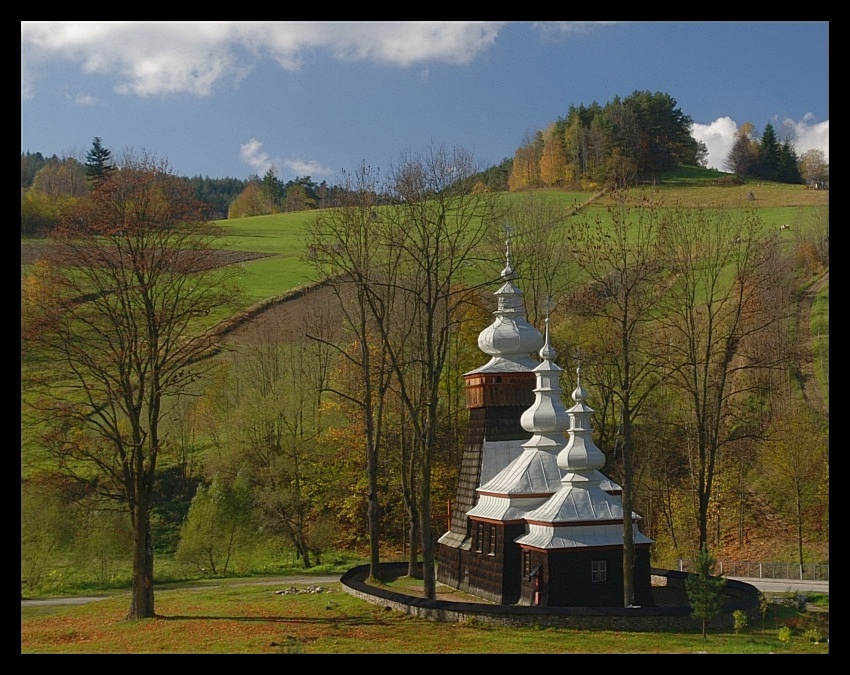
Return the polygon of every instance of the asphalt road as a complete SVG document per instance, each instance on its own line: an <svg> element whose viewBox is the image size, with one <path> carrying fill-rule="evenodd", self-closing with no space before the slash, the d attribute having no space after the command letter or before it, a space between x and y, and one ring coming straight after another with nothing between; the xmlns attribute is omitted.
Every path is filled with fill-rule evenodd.
<svg viewBox="0 0 850 675"><path fill-rule="evenodd" d="M327 576L304 576L271 577L267 578L232 582L226 584L231 586L248 585L277 585L285 588L293 584L302 585L335 583L340 580L341 575ZM80 596L76 597L69 597L21 600L21 606L70 605L84 604L107 599L114 596ZM186 586L182 585L173 587L165 586L159 586L155 589L157 594L175 590L210 589L223 584L206 584L195 586Z"/></svg>
<svg viewBox="0 0 850 675"><path fill-rule="evenodd" d="M737 577L729 577L727 578L734 579L753 585L762 592L773 593L784 593L791 592L795 593L804 592L815 592L829 594L829 581L813 581L782 579L772 579Z"/></svg>
<svg viewBox="0 0 850 675"><path fill-rule="evenodd" d="M761 591L768 593L795 593L810 592L829 593L829 581L808 581L781 579L767 579L740 577L729 577L752 585ZM290 576L231 583L227 585L278 585L284 587L294 584L302 585L307 584L322 584L338 582L341 576ZM82 596L26 600L21 600L21 606L67 605L84 604L106 599L110 596ZM215 586L206 585L194 587L181 586L180 589L199 588L208 589ZM168 592L171 588L157 588L157 593Z"/></svg>

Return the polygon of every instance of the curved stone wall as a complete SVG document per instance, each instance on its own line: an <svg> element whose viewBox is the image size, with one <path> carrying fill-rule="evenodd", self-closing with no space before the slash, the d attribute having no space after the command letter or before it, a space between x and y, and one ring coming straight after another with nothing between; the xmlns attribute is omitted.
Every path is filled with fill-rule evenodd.
<svg viewBox="0 0 850 675"><path fill-rule="evenodd" d="M675 631L700 630L700 623L691 618L691 608L685 603L676 605L661 603L655 607L626 608L622 607L538 607L451 602L410 596L367 584L368 564L348 570L340 579L346 593L387 609L437 621L492 623L503 625L522 625L553 626L577 629L594 629L636 631ZM711 628L732 629L732 611L742 609L753 622L760 617L758 610L758 591L754 586L735 580L728 579L724 590L726 598L721 616L711 623ZM676 594L681 598L687 573L668 570L652 569L653 576L665 579L666 590L658 593ZM407 570L407 563L381 563L388 576L404 576Z"/></svg>

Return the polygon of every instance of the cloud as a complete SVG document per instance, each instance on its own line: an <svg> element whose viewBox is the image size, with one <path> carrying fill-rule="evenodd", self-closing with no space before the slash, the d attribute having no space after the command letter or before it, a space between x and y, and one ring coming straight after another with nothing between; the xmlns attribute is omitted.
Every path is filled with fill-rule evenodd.
<svg viewBox="0 0 850 675"><path fill-rule="evenodd" d="M704 142L708 149L707 167L725 171L724 163L732 147L738 128L738 124L727 115L715 120L709 124L693 124L692 135L696 140ZM815 123L812 113L808 113L799 121L785 119L781 125L774 125L780 142L785 139L785 130L789 132L798 158L811 149L823 150L827 163L829 155L829 121Z"/></svg>
<svg viewBox="0 0 850 675"><path fill-rule="evenodd" d="M240 160L244 163L252 167L257 175L264 175L273 164L268 154L262 150L263 143L252 137L249 141L240 146Z"/></svg>
<svg viewBox="0 0 850 675"><path fill-rule="evenodd" d="M209 96L222 81L238 81L249 73L259 59L271 58L286 70L297 71L310 51L325 50L338 60L367 61L399 67L436 62L465 65L494 45L502 24L496 22L97 22L21 22L22 99L32 97L39 69L50 62L60 60L76 63L85 73L109 76L117 80L114 88L117 93L141 96L165 95L185 92L200 97Z"/></svg>
<svg viewBox="0 0 850 675"><path fill-rule="evenodd" d="M794 137L795 150L798 157L802 156L806 151L813 149L821 149L824 153L825 162L829 163L829 120L818 123L814 123L814 117L811 113L807 113L800 122L796 122L790 119L785 119L783 123L785 128L791 129Z"/></svg>
<svg viewBox="0 0 850 675"><path fill-rule="evenodd" d="M707 167L724 171L724 164L732 147L737 129L737 124L729 116L724 116L707 125L694 123L692 130L693 137L698 141L702 141L708 149Z"/></svg>
<svg viewBox="0 0 850 675"><path fill-rule="evenodd" d="M323 166L318 162L314 160L306 161L293 159L284 161L284 165L296 174L296 177L307 176L313 177L320 176L331 175L334 171Z"/></svg>
<svg viewBox="0 0 850 675"><path fill-rule="evenodd" d="M533 26L540 34L542 39L550 41L557 41L562 39L571 34L590 32L598 27L608 25L620 23L616 21L552 21L548 22L533 22Z"/></svg>
<svg viewBox="0 0 850 675"><path fill-rule="evenodd" d="M240 146L240 160L250 166L258 176L262 176L272 167L278 168L282 166L288 168L296 177L307 176L313 177L330 175L334 172L315 160L288 159L281 162L273 161L271 157L263 148L263 143L253 137L248 141Z"/></svg>

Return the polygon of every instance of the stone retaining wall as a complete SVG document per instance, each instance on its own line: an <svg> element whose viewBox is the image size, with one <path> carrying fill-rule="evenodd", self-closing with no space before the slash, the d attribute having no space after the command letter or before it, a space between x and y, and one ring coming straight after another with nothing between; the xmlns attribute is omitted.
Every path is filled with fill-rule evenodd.
<svg viewBox="0 0 850 675"><path fill-rule="evenodd" d="M407 595L366 584L369 567L364 565L348 571L341 579L342 588L351 595L392 610L435 621L523 626L527 625L561 627L574 629L667 632L701 631L701 623L691 618L691 609L688 605L628 608L618 607L533 607L514 605L495 605L480 603L462 603L428 599ZM732 613L736 608L745 611L751 621L759 620L758 602L758 590L750 584L727 579L726 600L722 614L709 625L713 629L733 629ZM687 573L668 570L652 569L653 576L666 578L666 587L683 586ZM407 563L383 563L382 568L390 575L403 576L407 569Z"/></svg>

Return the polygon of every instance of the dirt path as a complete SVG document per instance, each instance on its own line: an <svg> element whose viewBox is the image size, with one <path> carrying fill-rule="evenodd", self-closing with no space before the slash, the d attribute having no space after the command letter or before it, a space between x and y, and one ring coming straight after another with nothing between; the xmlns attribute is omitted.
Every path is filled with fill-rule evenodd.
<svg viewBox="0 0 850 675"><path fill-rule="evenodd" d="M814 349L815 337L811 333L811 321L814 302L818 294L829 285L829 271L827 270L821 277L807 288L801 295L797 306L795 320L795 334L797 338L797 362L795 370L795 374L801 389L804 399L813 411L819 415L828 416L828 407L824 401L820 387L815 374Z"/></svg>

